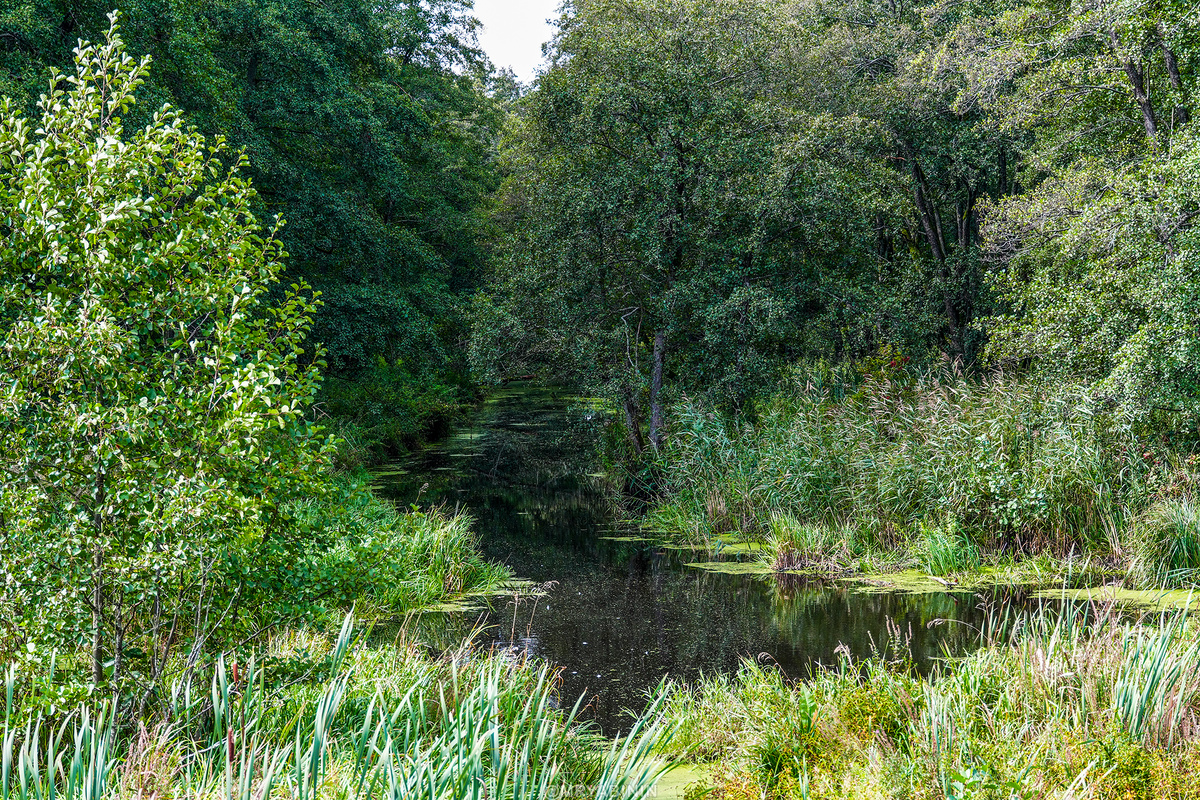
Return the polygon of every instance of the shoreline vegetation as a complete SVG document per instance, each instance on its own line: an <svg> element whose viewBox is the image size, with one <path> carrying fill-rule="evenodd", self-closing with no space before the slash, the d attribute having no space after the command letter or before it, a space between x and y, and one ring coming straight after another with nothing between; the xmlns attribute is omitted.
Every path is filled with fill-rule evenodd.
<svg viewBox="0 0 1200 800"><path fill-rule="evenodd" d="M702 765L703 778L693 784L687 797L727 800L773 797L824 798L1124 798L1192 798L1200 791L1200 757L1196 705L1200 682L1200 641L1194 618L1179 611L1129 620L1103 605L1082 604L1049 611L1010 627L997 612L980 633L982 648L963 658L945 661L925 679L913 671L902 632L897 630L878 656L856 663L847 658L804 681L748 660L735 677L718 676L670 688L665 708L675 732L662 751L670 757Z"/></svg>
<svg viewBox="0 0 1200 800"><path fill-rule="evenodd" d="M898 628L875 656L794 677L748 659L738 674L670 685L666 710L676 732L662 754L697 766L699 776L684 796L717 800L761 798L1190 798L1200 796L1200 634L1192 612L1200 558L1200 518L1193 500L1196 455L1187 437L1176 440L1083 387L1001 375L977 381L946 370L922 372L884 368L860 374L817 367L798 371L779 395L733 420L696 401L679 404L669 446L660 458L662 493L642 520L647 529L761 575L796 572L838 580L861 591L977 591L981 602L996 589L1019 587L1043 603L1033 617L1010 619L1004 604L991 609L973 654L942 660L927 677L917 674Z"/></svg>
<svg viewBox="0 0 1200 800"><path fill-rule="evenodd" d="M598 800L649 796L665 765L652 753L665 728L656 706L622 739L607 740L579 717L580 707L559 708L553 668L546 663L476 654L469 645L435 660L407 639L375 641L348 616L336 637L295 629L272 637L261 654L218 656L209 669L187 674L172 688L169 703L152 725L139 722L133 730L111 704L97 698L74 707L58 704L53 693L53 669L48 680L13 667L6 672L4 724L0 731L0 796L8 800L41 800L57 796L74 800L167 797L261 800L265 798L385 798L397 800L568 797L580 786Z"/></svg>
<svg viewBox="0 0 1200 800"><path fill-rule="evenodd" d="M1120 579L1131 589L1175 589L1190 586L1200 574L1200 512L1192 499L1196 457L1188 446L1174 447L1081 387L1000 376L978 382L950 372L882 372L852 382L828 370L798 371L788 388L749 417L729 420L698 403L681 404L671 445L662 459L662 498L643 518L646 528L721 553L752 553L769 569L835 575L923 574L938 582L966 587L983 583L1083 585Z"/></svg>

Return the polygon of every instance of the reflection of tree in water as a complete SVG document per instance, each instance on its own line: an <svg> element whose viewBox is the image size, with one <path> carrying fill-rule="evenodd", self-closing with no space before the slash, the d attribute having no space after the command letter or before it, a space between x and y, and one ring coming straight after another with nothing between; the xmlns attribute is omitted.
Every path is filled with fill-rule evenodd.
<svg viewBox="0 0 1200 800"><path fill-rule="evenodd" d="M948 594L861 593L839 584L806 576L782 574L771 579L770 624L782 639L788 639L801 654L816 654L815 661L826 666L836 663L835 651L843 644L856 659L879 655L890 659L910 657L918 668L926 671L945 651L964 652L977 641L979 627L986 613L981 596L966 593ZM809 665L803 664L805 675Z"/></svg>
<svg viewBox="0 0 1200 800"><path fill-rule="evenodd" d="M641 707L643 692L666 674L686 680L707 673L734 671L742 658L764 656L795 678L807 675L815 664L835 665L842 644L858 659L888 645L889 623L911 638L909 645L918 667L927 669L945 646L959 652L975 640L975 628L960 624L930 628L927 623L940 617L978 624L977 610L969 597L958 599L943 595L862 595L837 587L806 588L781 595L772 578L717 574L681 569L671 557L646 548L609 559L601 574L581 575L579 580L567 580L543 604L530 631L537 636L541 655L571 667L564 684L564 694L597 693L595 714L609 726L618 720L621 709ZM514 627L520 640L530 608L507 606L497 611L496 641L506 644Z"/></svg>
<svg viewBox="0 0 1200 800"><path fill-rule="evenodd" d="M407 464L408 474L387 478L392 496L404 503L412 502L423 483L429 483L419 502L464 507L476 517L486 553L509 564L518 576L540 583L556 580L557 586L536 601L494 597L487 613L427 617L420 622L424 636L443 647L452 647L480 621L487 625L484 641L540 655L563 667L563 697L572 701L583 693L591 698L594 717L609 731L622 727L622 709L643 707L646 693L665 675L684 679L736 670L741 659L765 654L793 677L807 674L814 664L836 664L838 647L843 644L858 658L886 645L890 626L912 636L911 647L917 664L927 666L944 646L957 651L974 641L974 628L959 624L928 627L931 620L948 617L977 625L982 614L971 596L858 594L841 586L789 576L755 576L712 573L684 566L697 556L638 541L615 541L602 537L630 532L615 530L610 504L598 484L587 477L595 428L578 414L563 413L564 399L547 390L522 390L498 399L484 409L476 426Z"/></svg>

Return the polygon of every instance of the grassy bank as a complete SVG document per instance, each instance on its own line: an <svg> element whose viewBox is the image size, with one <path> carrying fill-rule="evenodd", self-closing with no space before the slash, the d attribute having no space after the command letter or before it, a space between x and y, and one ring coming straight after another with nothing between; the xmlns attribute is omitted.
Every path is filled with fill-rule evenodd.
<svg viewBox="0 0 1200 800"><path fill-rule="evenodd" d="M926 680L916 676L905 658L904 641L894 642L889 654L856 664L847 660L807 681L792 681L775 670L746 663L737 677L708 679L691 686L675 686L665 708L678 732L665 749L674 758L708 763L708 781L693 788L693 796L717 799L784 798L1190 798L1200 796L1200 734L1198 710L1200 638L1194 622L1181 615L1150 618L1144 625L1127 622L1093 608L1060 615L1038 616L1007 635L984 631L986 646L971 656L945 664Z"/></svg>
<svg viewBox="0 0 1200 800"><path fill-rule="evenodd" d="M512 576L506 567L483 559L470 516L441 509L402 511L371 493L364 474L342 472L323 475L319 493L285 504L271 530L250 528L193 566L193 572L177 587L154 584L133 561L121 578L131 599L124 607L112 645L100 650L106 668L99 682L91 669L93 634L87 617L89 594L77 591L44 608L19 604L19 594L0 594L0 665L16 661L29 678L54 672L54 702L61 706L104 695L119 698L122 723L156 716L171 702L167 688L197 664L210 663L223 649L259 646L269 634L297 625L333 625L351 608L370 619L400 619L409 612L469 594L493 591ZM56 567L43 552L15 537L4 543L13 555L4 566L13 574L41 575Z"/></svg>
<svg viewBox="0 0 1200 800"><path fill-rule="evenodd" d="M312 601L338 613L355 604L361 613L388 616L448 600L465 593L491 591L512 576L505 566L487 561L481 555L472 517L443 509L399 511L393 504L377 498L365 485L368 476L363 473L341 474L336 479L336 502L325 498L297 502L291 509L298 530L306 532L310 543L294 573L299 584L295 590L312 593Z"/></svg>
<svg viewBox="0 0 1200 800"><path fill-rule="evenodd" d="M1195 458L1179 446L1169 447L1080 387L1043 385L1002 376L979 382L942 374L873 376L855 385L807 374L750 420L730 421L698 405L681 405L665 461L665 499L648 517L649 526L704 542L726 533L764 542L769 562L778 568L871 569L920 568L938 576L1020 561L1034 555L1101 563L1128 571L1143 583L1180 585L1191 582L1200 563L1200 515L1192 499Z"/></svg>
<svg viewBox="0 0 1200 800"><path fill-rule="evenodd" d="M577 718L577 710L559 710L553 676L548 666L459 652L434 660L403 639L374 646L355 636L349 618L336 638L294 630L274 638L263 653L240 659L228 654L186 674L175 686L163 715L131 727L119 724L108 703L96 702L65 710L45 703L50 687L15 670L8 671L5 718L0 733L0 797L14 800L182 797L258 800L270 797L315 798L430 798L641 798L651 789L661 770L649 752L661 729L642 721L629 738L609 743Z"/></svg>

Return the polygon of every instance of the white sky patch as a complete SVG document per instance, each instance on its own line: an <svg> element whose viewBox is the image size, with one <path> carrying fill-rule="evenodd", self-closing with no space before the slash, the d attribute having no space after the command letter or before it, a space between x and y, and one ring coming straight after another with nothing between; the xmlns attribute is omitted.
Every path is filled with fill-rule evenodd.
<svg viewBox="0 0 1200 800"><path fill-rule="evenodd" d="M541 45L552 37L554 28L547 20L557 19L557 8L562 0L475 0L474 14L485 25L479 37L480 45L497 67L511 67L521 82L526 83L531 81L542 62Z"/></svg>

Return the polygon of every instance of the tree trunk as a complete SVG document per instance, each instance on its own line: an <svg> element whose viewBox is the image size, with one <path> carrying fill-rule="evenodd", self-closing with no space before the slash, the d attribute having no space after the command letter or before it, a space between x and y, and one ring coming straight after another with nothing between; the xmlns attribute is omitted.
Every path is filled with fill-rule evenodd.
<svg viewBox="0 0 1200 800"><path fill-rule="evenodd" d="M940 232L940 223L937 218L936 211L928 195L926 179L915 157L910 155L912 162L912 171L914 182L914 199L926 238L934 258L939 261L944 261L946 256L942 238Z"/></svg>
<svg viewBox="0 0 1200 800"><path fill-rule="evenodd" d="M93 559L93 577L92 618L93 631L92 654L92 668L93 682L98 688L103 682L103 612L104 593L103 588L103 550L99 535L99 528L97 528L97 541L94 548Z"/></svg>
<svg viewBox="0 0 1200 800"><path fill-rule="evenodd" d="M914 148L908 147L908 153L912 167L914 197L921 223L933 256L939 263L943 289L944 312L949 330L948 338L954 355L962 355L962 346L960 324L954 294L949 288L950 278L950 265L948 261L948 253L938 211L930 197L927 180L916 158Z"/></svg>
<svg viewBox="0 0 1200 800"><path fill-rule="evenodd" d="M93 556L93 576L92 618L93 630L92 653L92 672L94 685L98 688L102 685L104 676L103 645L104 603L104 525L103 506L106 500L106 483L103 469L97 469L94 483L95 507L92 513L92 530L95 538Z"/></svg>
<svg viewBox="0 0 1200 800"><path fill-rule="evenodd" d="M1119 40L1115 30L1109 32L1113 50L1121 64L1129 80L1133 97L1140 110L1144 127L1148 137L1153 142L1157 140L1158 130L1157 122L1151 101L1145 87L1144 70L1131 59L1127 60L1121 57Z"/></svg>
<svg viewBox="0 0 1200 800"><path fill-rule="evenodd" d="M967 187L965 201L960 202L957 212L956 225L957 229L956 234L957 239L956 244L960 251L969 247L972 228L973 206L975 199L973 191Z"/></svg>
<svg viewBox="0 0 1200 800"><path fill-rule="evenodd" d="M125 627L119 593L114 608L114 636L112 686L113 691L114 711L118 708L120 697L120 681L122 676L123 662L123 649L125 637Z"/></svg>
<svg viewBox="0 0 1200 800"><path fill-rule="evenodd" d="M997 185L998 189L998 197L1005 197L1008 193L1008 164L1006 148L1002 144L999 149L997 169L998 175Z"/></svg>
<svg viewBox="0 0 1200 800"><path fill-rule="evenodd" d="M1177 60L1175 54L1163 40L1160 44L1171 85L1173 89L1180 93L1183 102L1177 103L1174 108L1172 121L1173 125L1179 125L1186 124L1190 118L1190 112L1187 106L1187 96L1182 82Z"/></svg>
<svg viewBox="0 0 1200 800"><path fill-rule="evenodd" d="M661 449L664 417L661 392L666 346L666 333L660 330L654 336L653 362L650 395L650 410L651 414L649 436L651 446L657 452Z"/></svg>
<svg viewBox="0 0 1200 800"><path fill-rule="evenodd" d="M890 261L894 253L894 248L891 235L887 225L887 221L885 217L881 212L877 212L875 216L876 240L877 254L882 261Z"/></svg>
<svg viewBox="0 0 1200 800"><path fill-rule="evenodd" d="M1124 64L1125 70L1129 78L1135 100L1141 112L1144 126L1148 139L1156 142L1158 133L1157 122L1151 102L1145 89L1142 70L1130 60Z"/></svg>

